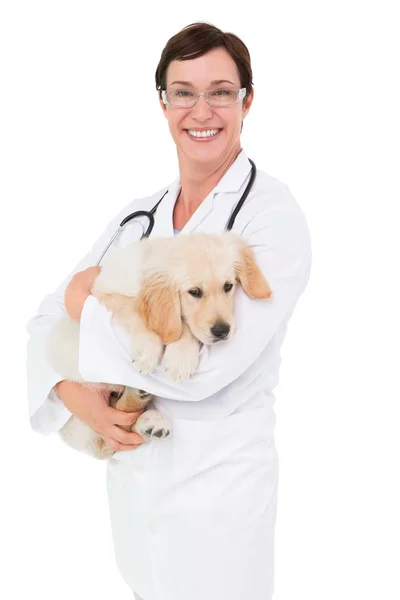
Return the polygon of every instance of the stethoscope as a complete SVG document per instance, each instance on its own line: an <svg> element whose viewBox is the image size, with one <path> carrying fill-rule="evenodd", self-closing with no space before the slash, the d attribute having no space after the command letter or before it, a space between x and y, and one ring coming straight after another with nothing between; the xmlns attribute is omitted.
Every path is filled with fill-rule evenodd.
<svg viewBox="0 0 400 600"><path fill-rule="evenodd" d="M149 211L142 210L131 213L122 220L117 230L114 234L101 255L97 263L97 267L104 257L106 253L115 240L119 237L129 223L134 219L141 217L147 217L149 222L147 229L143 233L140 239L147 238L149 237L154 227L155 222L155 218L154 216L159 205L169 190L167 190L153 208ZM251 164L251 173L249 181L241 197L231 215L225 227L225 231L230 231L234 224L235 220L247 197L253 185L256 175L256 164L250 159L248 159Z"/></svg>

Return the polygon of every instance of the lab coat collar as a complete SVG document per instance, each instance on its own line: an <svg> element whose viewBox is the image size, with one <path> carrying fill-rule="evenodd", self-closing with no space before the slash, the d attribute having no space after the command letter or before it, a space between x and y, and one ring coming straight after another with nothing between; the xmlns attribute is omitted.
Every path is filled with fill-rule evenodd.
<svg viewBox="0 0 400 600"><path fill-rule="evenodd" d="M215 193L237 192L240 188L251 170L251 165L243 149L235 160L235 161L221 179L213 191Z"/></svg>
<svg viewBox="0 0 400 600"><path fill-rule="evenodd" d="M200 224L213 208L215 195L221 193L238 192L251 170L251 165L243 149L234 162L215 187L199 206L182 230L182 234L193 230ZM157 209L154 231L154 235L160 236L165 235L173 235L173 209L181 188L180 176L168 187L168 193L162 201Z"/></svg>

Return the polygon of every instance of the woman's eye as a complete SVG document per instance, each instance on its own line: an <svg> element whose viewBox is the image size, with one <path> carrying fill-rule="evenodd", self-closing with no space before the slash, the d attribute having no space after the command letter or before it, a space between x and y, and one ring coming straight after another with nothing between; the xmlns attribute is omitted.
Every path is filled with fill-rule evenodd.
<svg viewBox="0 0 400 600"><path fill-rule="evenodd" d="M233 287L233 284L229 283L225 283L224 286L224 292L228 293Z"/></svg>
<svg viewBox="0 0 400 600"><path fill-rule="evenodd" d="M220 89L218 90L214 90L213 95L218 96L228 96L232 94L233 93L229 90L224 89Z"/></svg>
<svg viewBox="0 0 400 600"><path fill-rule="evenodd" d="M188 293L194 297L198 298L202 297L203 293L201 289L199 288L194 288L190 290L189 291Z"/></svg>
<svg viewBox="0 0 400 600"><path fill-rule="evenodd" d="M174 92L175 96L180 97L187 97L191 95L191 93L190 91L182 90L178 90Z"/></svg>

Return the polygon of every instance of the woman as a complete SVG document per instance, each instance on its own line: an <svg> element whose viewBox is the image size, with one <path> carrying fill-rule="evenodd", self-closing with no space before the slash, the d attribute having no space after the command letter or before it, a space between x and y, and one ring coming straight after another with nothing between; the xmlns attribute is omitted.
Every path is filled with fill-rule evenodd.
<svg viewBox="0 0 400 600"><path fill-rule="evenodd" d="M155 75L160 103L177 148L180 177L169 186L144 199L136 200L119 213L87 256L53 295L47 297L30 323L29 359L31 422L34 429L45 433L59 430L73 412L101 435L117 452L107 465L108 491L116 557L121 573L137 597L146 600L267 600L272 598L274 542L278 473L278 463L274 443L274 389L278 380L280 349L291 314L308 281L311 263L310 237L304 216L285 184L259 170L251 191L236 219L233 230L243 236L253 248L258 263L273 291L272 300L252 301L239 289L236 298L237 329L230 342L202 347L199 368L190 381L173 384L159 367L150 375L140 375L130 363L125 335L111 325L110 316L88 291L99 269L94 266L123 217L136 210L150 210L168 189L158 208L152 236L183 235L195 231L222 232L249 180L251 165L240 145L240 132L254 97L250 59L247 48L240 39L207 23L194 23L171 38L164 49ZM139 435L127 432L119 426L132 424L139 416L113 410L102 395L63 380L45 362L44 349L48 330L65 309L81 323L80 370L86 380L118 383L144 389L157 396L153 404L171 420L173 432L170 438L143 444ZM108 251L139 239L142 229L136 221Z"/></svg>

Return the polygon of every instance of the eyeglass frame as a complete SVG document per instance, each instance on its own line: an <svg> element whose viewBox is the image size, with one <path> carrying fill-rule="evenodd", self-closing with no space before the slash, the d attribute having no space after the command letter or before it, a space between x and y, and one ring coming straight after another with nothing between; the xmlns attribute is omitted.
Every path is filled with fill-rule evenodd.
<svg viewBox="0 0 400 600"><path fill-rule="evenodd" d="M209 106L216 107L223 107L232 106L237 103L244 99L246 95L247 89L248 88L244 87L236 90L237 94L236 101L231 104L220 105L210 104L207 98L206 94L217 91L219 90L207 90L209 91L199 93L194 95L196 99L194 104L185 106L181 105L171 104L167 99L166 95L168 91L174 91L172 90L161 90L162 99L165 105L177 107L182 108L191 108L195 106L199 100L200 96L204 96L205 100Z"/></svg>

